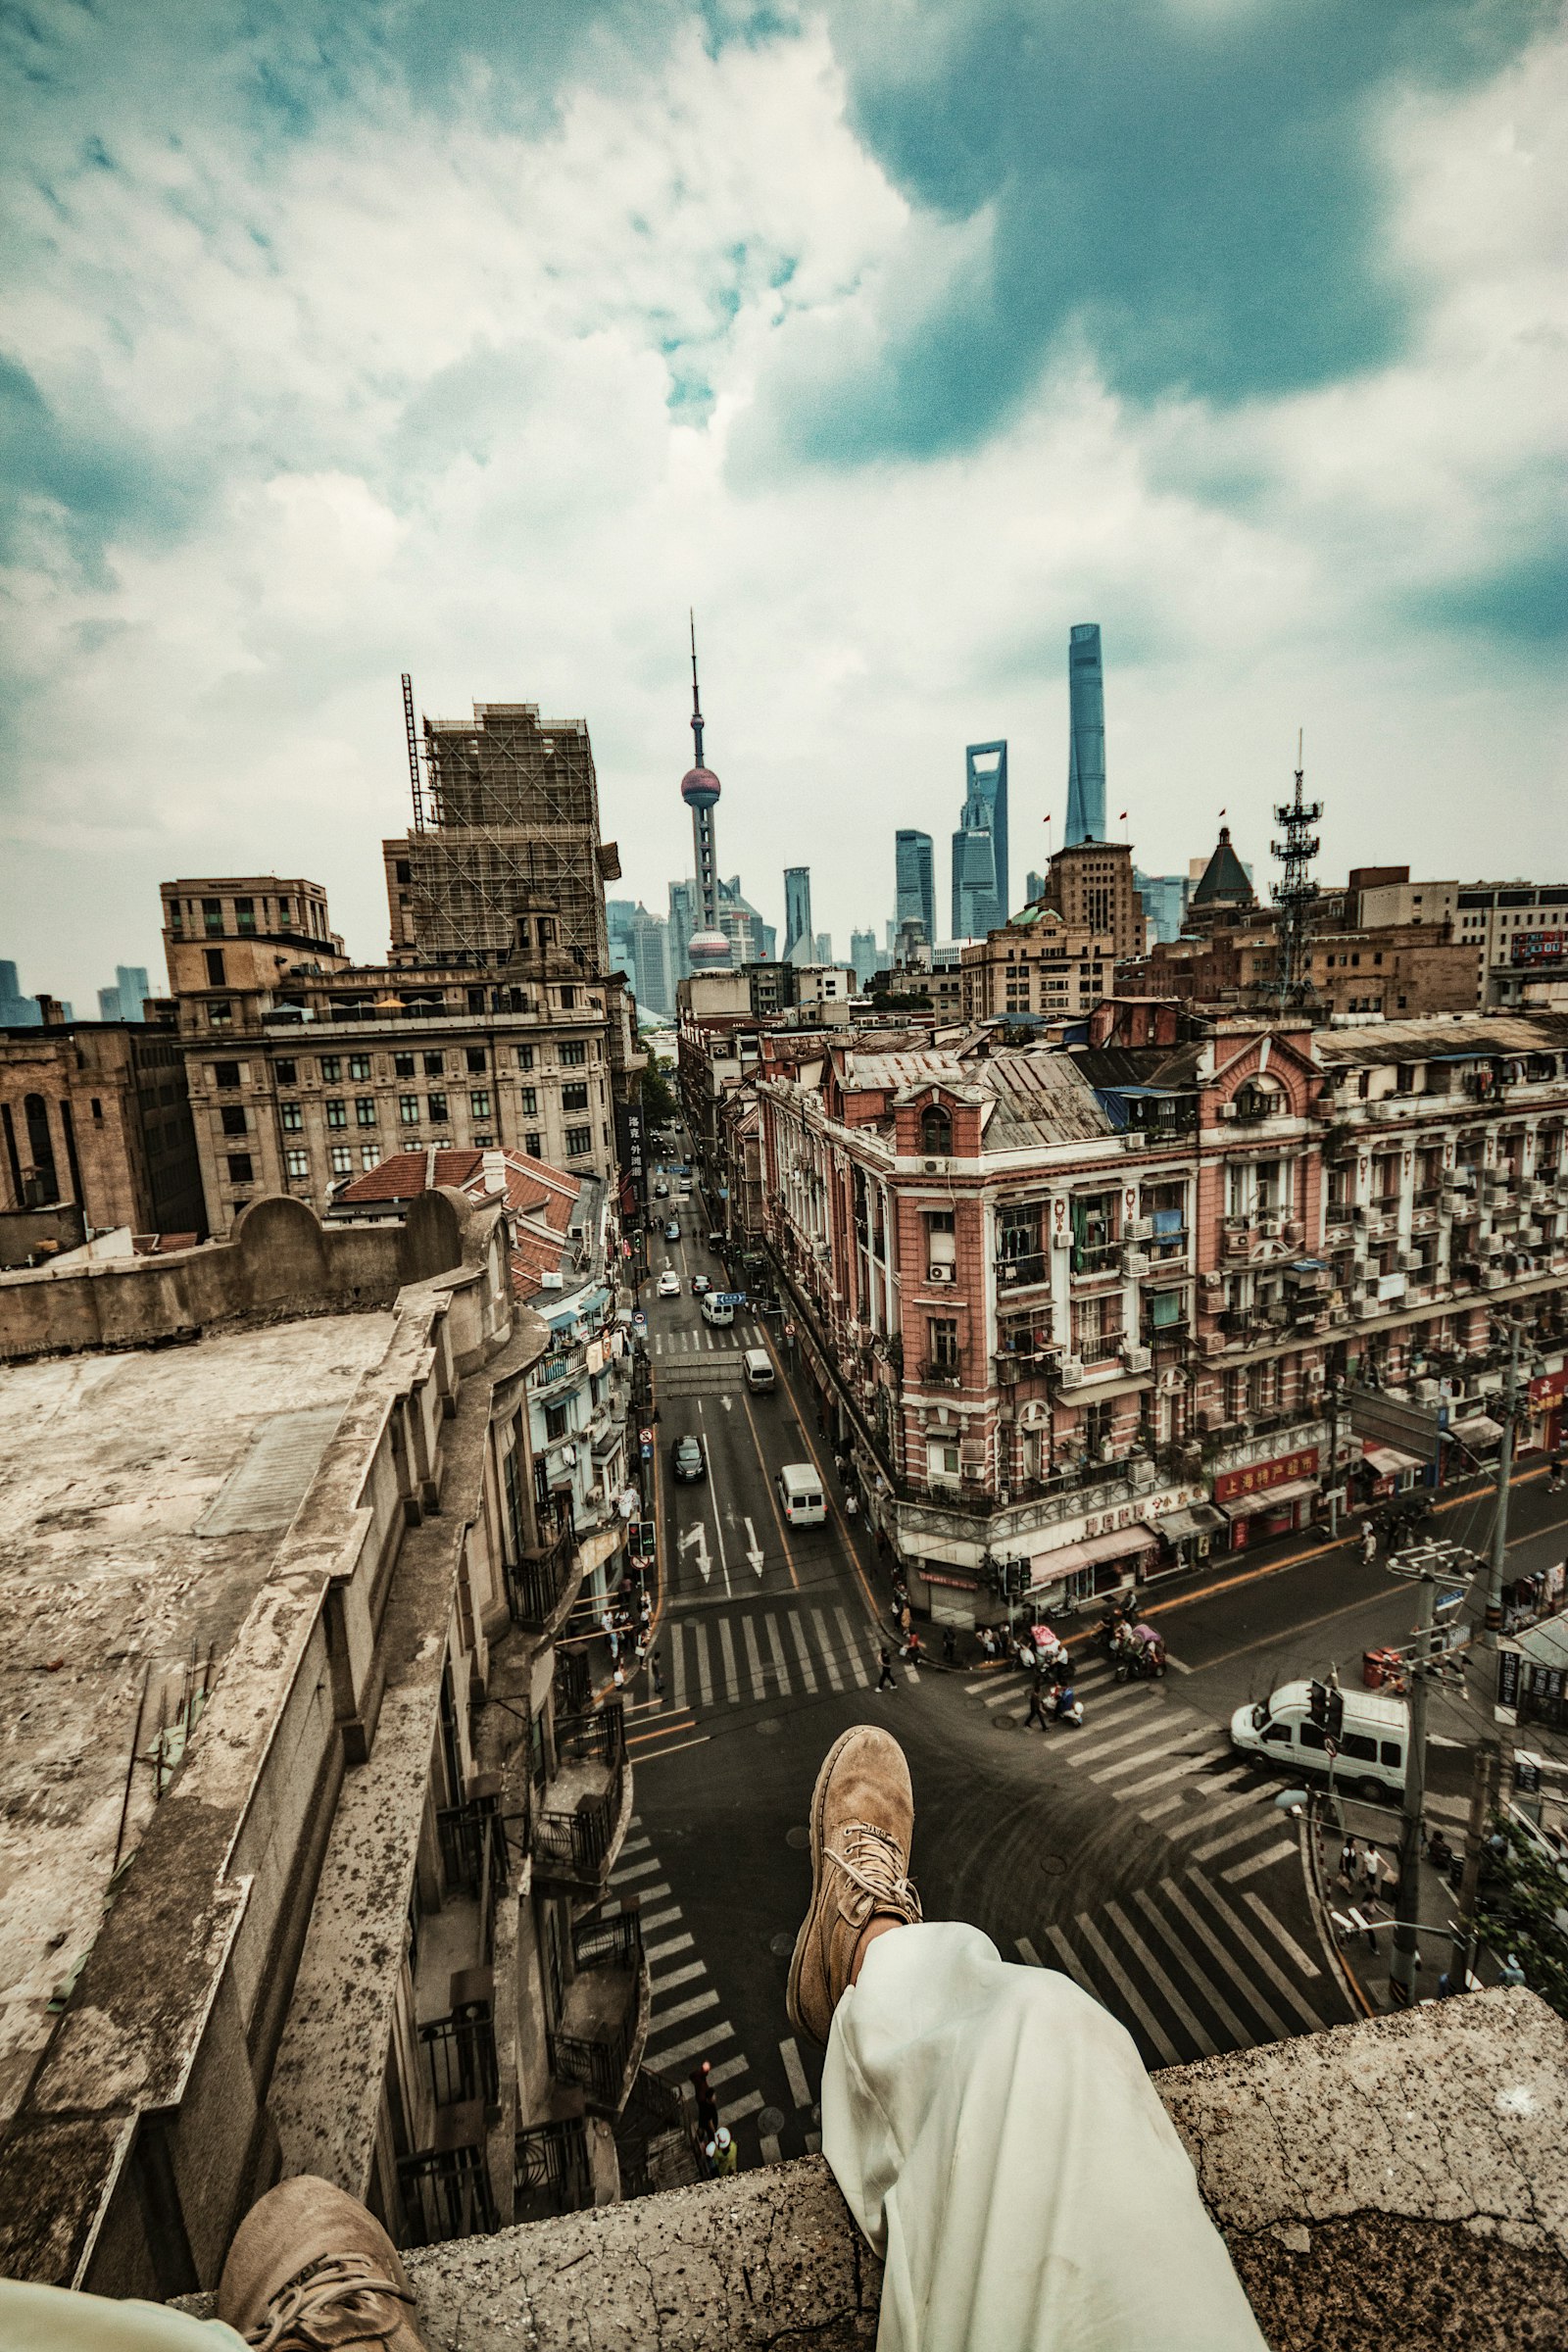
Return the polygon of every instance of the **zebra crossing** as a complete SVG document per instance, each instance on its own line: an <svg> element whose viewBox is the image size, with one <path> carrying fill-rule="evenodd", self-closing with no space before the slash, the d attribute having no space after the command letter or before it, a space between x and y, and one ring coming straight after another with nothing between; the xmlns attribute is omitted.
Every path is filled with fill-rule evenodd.
<svg viewBox="0 0 1568 2352"><path fill-rule="evenodd" d="M710 2066L709 2081L719 2101L719 2121L732 2131L763 2106L761 2091L746 2081L752 2072L700 1955L640 1818L633 1813L625 1842L608 1883L612 1901L637 1896L651 1992L650 2019L643 2063L676 2083L706 2058Z"/></svg>
<svg viewBox="0 0 1568 2352"><path fill-rule="evenodd" d="M872 1688L878 1680L878 1643L873 1630L861 1618L858 1623L847 1606L825 1598L819 1605L804 1597L798 1605L738 1611L713 1617L671 1617L664 1632L668 1649L667 1691L672 1710L707 1710ZM915 1667L896 1662L895 1671L913 1684L921 1679Z"/></svg>
<svg viewBox="0 0 1568 2352"><path fill-rule="evenodd" d="M764 1336L758 1324L738 1321L727 1327L705 1324L692 1328L670 1328L652 1331L649 1342L650 1352L656 1357L688 1355L763 1348Z"/></svg>

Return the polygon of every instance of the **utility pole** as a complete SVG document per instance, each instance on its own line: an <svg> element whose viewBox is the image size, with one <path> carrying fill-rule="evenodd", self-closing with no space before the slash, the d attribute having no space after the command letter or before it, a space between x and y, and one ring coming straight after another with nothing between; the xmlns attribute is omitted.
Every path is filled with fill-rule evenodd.
<svg viewBox="0 0 1568 2352"><path fill-rule="evenodd" d="M1337 1542L1339 1534L1338 1438L1339 1430L1340 1380L1337 1373L1331 1377L1328 1388L1329 1431L1327 1473L1327 1492L1329 1506L1329 1530L1331 1542Z"/></svg>
<svg viewBox="0 0 1568 2352"><path fill-rule="evenodd" d="M1391 1971L1391 1991L1400 2004L1413 2007L1417 1999L1417 1928L1420 1915L1419 1872L1425 1778L1427 1690L1436 1596L1436 1566L1429 1545L1413 1557L1420 1560L1417 1647L1410 1677L1409 1728L1402 1807L1403 1814Z"/></svg>
<svg viewBox="0 0 1568 2352"><path fill-rule="evenodd" d="M1506 1729L1497 1718L1500 1684L1502 1590L1506 1575L1507 1527L1515 1420L1517 1415L1520 1328L1516 1320L1510 1324L1508 1377L1501 1403L1503 1433L1498 1455L1496 1495L1481 1640L1485 1659L1478 1695L1491 1718L1476 1750L1471 1810L1467 1827L1465 1856L1454 1934L1450 1982L1458 1990L1466 1987L1475 1940L1475 1919L1482 1852L1489 1819L1507 1799L1511 1779Z"/></svg>
<svg viewBox="0 0 1568 2352"><path fill-rule="evenodd" d="M1507 1529L1515 1420L1518 1408L1519 1326L1517 1319L1510 1324L1510 1348L1509 1366L1503 1399L1503 1427L1498 1458L1497 1485L1483 1633L1484 1646L1491 1653L1489 1675L1492 1701L1495 1706L1498 1675L1498 1647L1502 1622L1502 1590L1506 1575Z"/></svg>

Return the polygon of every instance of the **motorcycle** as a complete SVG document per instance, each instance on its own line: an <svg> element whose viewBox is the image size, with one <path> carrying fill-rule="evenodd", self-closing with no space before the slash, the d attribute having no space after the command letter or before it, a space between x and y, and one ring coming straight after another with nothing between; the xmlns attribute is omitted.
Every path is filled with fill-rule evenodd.
<svg viewBox="0 0 1568 2352"><path fill-rule="evenodd" d="M1167 1669L1163 1641L1148 1627L1140 1627L1115 1654L1114 1677L1119 1684L1134 1680L1152 1681L1163 1678Z"/></svg>
<svg viewBox="0 0 1568 2352"><path fill-rule="evenodd" d="M1071 1684L1065 1684L1056 1690L1049 1715L1049 1721L1063 1723L1069 1729L1081 1728L1084 1721L1084 1709L1081 1701L1077 1700Z"/></svg>
<svg viewBox="0 0 1568 2352"><path fill-rule="evenodd" d="M1121 1638L1132 1629L1136 1605L1129 1599L1112 1600L1103 1613L1096 1633L1096 1640L1105 1654L1114 1657Z"/></svg>

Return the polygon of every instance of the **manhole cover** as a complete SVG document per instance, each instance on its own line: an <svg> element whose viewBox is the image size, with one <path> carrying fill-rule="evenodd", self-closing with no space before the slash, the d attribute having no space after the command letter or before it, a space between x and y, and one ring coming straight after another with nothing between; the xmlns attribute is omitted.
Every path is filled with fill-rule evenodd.
<svg viewBox="0 0 1568 2352"><path fill-rule="evenodd" d="M798 1850L808 1848L809 1841L809 1831L806 1825L795 1825L786 1832L786 1841L789 1846Z"/></svg>
<svg viewBox="0 0 1568 2352"><path fill-rule="evenodd" d="M1066 1874L1067 1867L1065 1857L1052 1852L1037 1857L1038 1866L1043 1875L1053 1878Z"/></svg>
<svg viewBox="0 0 1568 2352"><path fill-rule="evenodd" d="M761 2109L757 2118L758 2131L762 2136L776 2135L782 2132L786 2121L785 2113L775 2106L768 2106Z"/></svg>
<svg viewBox="0 0 1568 2352"><path fill-rule="evenodd" d="M999 1712L992 1717L993 1728L1002 1729L1015 1728L1019 1719L1015 1716Z"/></svg>
<svg viewBox="0 0 1568 2352"><path fill-rule="evenodd" d="M768 1947L772 1955L779 1958L790 1958L793 1954L796 1936L788 1931L776 1934L770 1937Z"/></svg>
<svg viewBox="0 0 1568 2352"><path fill-rule="evenodd" d="M776 1735L781 1732L782 1726L777 1720L765 1719L759 1722L756 1728L760 1735Z"/></svg>

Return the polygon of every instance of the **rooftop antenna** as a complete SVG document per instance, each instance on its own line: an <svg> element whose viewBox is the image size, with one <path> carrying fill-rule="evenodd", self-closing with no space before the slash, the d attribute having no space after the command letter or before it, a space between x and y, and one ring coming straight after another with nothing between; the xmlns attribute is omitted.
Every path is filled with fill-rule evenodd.
<svg viewBox="0 0 1568 2352"><path fill-rule="evenodd" d="M1304 729L1299 729L1293 803L1275 806L1275 820L1284 830L1284 840L1271 843L1271 855L1280 861L1283 870L1271 893L1280 916L1280 1005L1302 1003L1310 992L1306 949L1312 911L1319 891L1309 869L1321 847L1320 838L1309 830L1323 817L1323 803L1304 801Z"/></svg>
<svg viewBox="0 0 1568 2352"><path fill-rule="evenodd" d="M425 816L416 722L411 673L402 673L402 689L416 831L424 831Z"/></svg>
<svg viewBox="0 0 1568 2352"><path fill-rule="evenodd" d="M704 723L700 706L694 610L689 609L693 688L693 711L691 723L695 741L695 766L704 766Z"/></svg>

